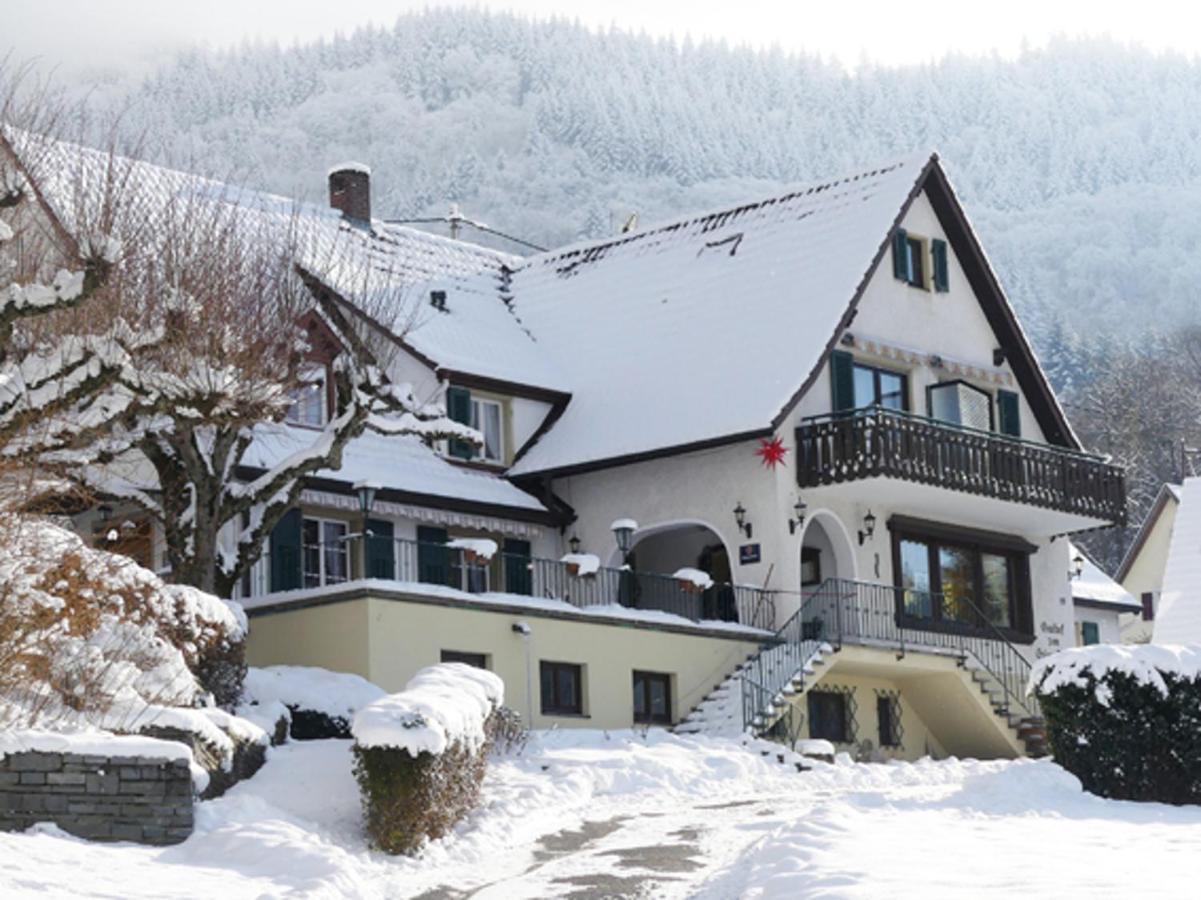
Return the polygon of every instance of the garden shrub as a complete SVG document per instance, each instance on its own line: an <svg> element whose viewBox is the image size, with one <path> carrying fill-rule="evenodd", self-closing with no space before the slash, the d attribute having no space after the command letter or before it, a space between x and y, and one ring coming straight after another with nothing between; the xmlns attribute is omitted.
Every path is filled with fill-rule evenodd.
<svg viewBox="0 0 1201 900"><path fill-rule="evenodd" d="M503 682L494 674L457 663L448 663L421 670L400 693L385 697L361 709L354 717L354 773L361 792L367 834L372 846L392 854L413 853L427 840L443 836L478 804L490 749L497 734L512 718L498 713L503 696Z"/></svg>
<svg viewBox="0 0 1201 900"><path fill-rule="evenodd" d="M1201 673L1197 670L1201 649L1154 646L1127 647L1103 646L1067 650L1040 662L1031 681L1044 712L1049 743L1056 762L1080 779L1086 791L1108 798L1184 804L1201 802Z"/></svg>

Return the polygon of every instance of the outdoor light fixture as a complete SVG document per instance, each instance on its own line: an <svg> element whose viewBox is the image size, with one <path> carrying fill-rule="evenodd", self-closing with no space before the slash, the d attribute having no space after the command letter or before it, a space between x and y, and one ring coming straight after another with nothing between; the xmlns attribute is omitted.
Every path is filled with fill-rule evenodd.
<svg viewBox="0 0 1201 900"><path fill-rule="evenodd" d="M364 516L369 515L372 509L379 486L376 482L366 481L355 483L354 488L358 495L360 511Z"/></svg>
<svg viewBox="0 0 1201 900"><path fill-rule="evenodd" d="M752 536L752 524L745 521L746 511L740 501L733 511L737 526L746 536L749 540Z"/></svg>
<svg viewBox="0 0 1201 900"><path fill-rule="evenodd" d="M632 535L637 529L637 524L633 519L623 518L613 522L611 526L618 548L624 557L628 554L631 547Z"/></svg>
<svg viewBox="0 0 1201 900"><path fill-rule="evenodd" d="M572 554L578 554L581 546L581 542L577 535L573 533L572 537L568 541L570 549Z"/></svg>
<svg viewBox="0 0 1201 900"><path fill-rule="evenodd" d="M1069 574L1070 580L1078 579L1082 576L1084 564L1085 561L1081 553L1078 552L1072 560L1073 567Z"/></svg>
<svg viewBox="0 0 1201 900"><path fill-rule="evenodd" d="M876 523L876 518L873 513L869 510L863 520L863 530L858 531L858 539L861 546L869 539L873 537Z"/></svg>
<svg viewBox="0 0 1201 900"><path fill-rule="evenodd" d="M113 507L108 504L102 504L97 507L97 511L102 522L107 522L113 516Z"/></svg>
<svg viewBox="0 0 1201 900"><path fill-rule="evenodd" d="M803 525L807 505L799 496L793 507L795 518L789 518L788 522L790 534L794 533Z"/></svg>

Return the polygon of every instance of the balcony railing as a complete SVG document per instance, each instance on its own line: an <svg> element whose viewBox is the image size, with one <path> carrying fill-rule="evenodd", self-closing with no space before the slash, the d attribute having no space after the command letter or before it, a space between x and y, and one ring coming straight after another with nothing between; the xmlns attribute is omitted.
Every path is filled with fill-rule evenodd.
<svg viewBox="0 0 1201 900"><path fill-rule="evenodd" d="M241 586L241 597L260 597L280 591L321 587L367 578L449 587L474 594L512 595L559 600L578 608L619 606L632 609L662 611L697 622L710 621L734 622L765 630L774 628L775 591L750 586L721 583L704 590L666 575L602 566L594 573L582 573L562 561L501 553L486 561L461 548L410 540L368 536L365 546L361 536L352 535L342 542L301 546L298 560L294 551L284 558L264 554Z"/></svg>
<svg viewBox="0 0 1201 900"><path fill-rule="evenodd" d="M963 620L928 628L905 613L904 590L890 585L827 578L802 604L800 610L776 633L776 642L768 647L744 670L743 693L744 726L755 726L783 708L782 693L816 649L827 643L836 650L845 645L873 646L893 650L899 658L910 652L931 652L953 656L964 666L981 672L996 692L999 711L1025 717L1041 715L1036 699L1025 694L1032 667L1024 654L967 598L958 598L956 606L963 611Z"/></svg>
<svg viewBox="0 0 1201 900"><path fill-rule="evenodd" d="M1067 512L1115 523L1124 523L1126 502L1123 470L1098 456L968 428L894 410L875 407L806 419L796 430L799 486L812 487L875 477L895 478Z"/></svg>

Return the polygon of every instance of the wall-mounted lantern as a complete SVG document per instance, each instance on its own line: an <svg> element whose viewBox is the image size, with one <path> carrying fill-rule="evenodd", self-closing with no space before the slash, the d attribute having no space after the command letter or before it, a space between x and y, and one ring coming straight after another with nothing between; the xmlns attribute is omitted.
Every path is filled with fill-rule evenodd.
<svg viewBox="0 0 1201 900"><path fill-rule="evenodd" d="M858 539L860 546L873 537L876 524L876 518L873 513L869 510L863 520L863 530L858 531Z"/></svg>
<svg viewBox="0 0 1201 900"><path fill-rule="evenodd" d="M744 533L747 539L752 538L752 524L746 521L746 510L742 505L740 501L736 506L733 511L737 526L740 531Z"/></svg>
<svg viewBox="0 0 1201 900"><path fill-rule="evenodd" d="M1072 568L1069 574L1069 579L1072 580L1078 579L1082 576L1085 559L1078 551L1072 560Z"/></svg>
<svg viewBox="0 0 1201 900"><path fill-rule="evenodd" d="M789 518L788 523L790 534L793 534L803 526L807 505L799 496L793 507L795 518Z"/></svg>
<svg viewBox="0 0 1201 900"><path fill-rule="evenodd" d="M579 554L581 543L579 536L573 533L572 537L571 537L568 542L571 554Z"/></svg>

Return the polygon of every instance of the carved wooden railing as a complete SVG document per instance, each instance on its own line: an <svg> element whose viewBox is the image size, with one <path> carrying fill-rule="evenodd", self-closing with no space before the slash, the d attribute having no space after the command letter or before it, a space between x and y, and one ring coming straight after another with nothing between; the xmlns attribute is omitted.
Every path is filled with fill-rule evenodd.
<svg viewBox="0 0 1201 900"><path fill-rule="evenodd" d="M1123 470L1100 457L1063 448L972 429L893 410L870 408L806 419L797 430L798 482L804 488L874 477L890 477L1082 515L1120 524L1125 522L1126 502Z"/></svg>

